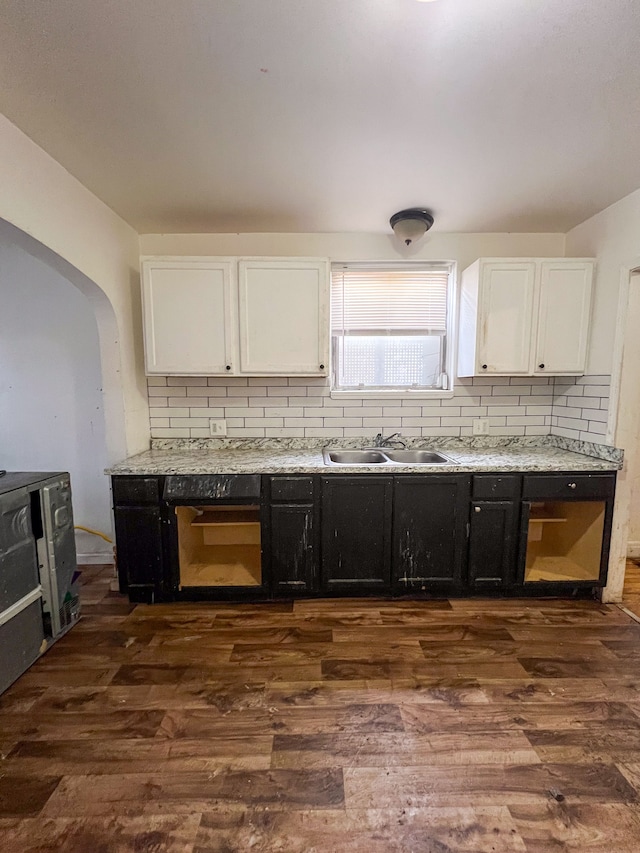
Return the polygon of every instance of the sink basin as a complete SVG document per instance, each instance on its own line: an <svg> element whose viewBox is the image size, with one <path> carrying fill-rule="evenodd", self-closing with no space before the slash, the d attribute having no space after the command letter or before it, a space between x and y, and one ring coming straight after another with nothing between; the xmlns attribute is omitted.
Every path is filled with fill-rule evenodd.
<svg viewBox="0 0 640 853"><path fill-rule="evenodd" d="M384 464L388 462L387 458L382 452L375 450L348 449L344 450L326 450L326 448L323 453L326 464L331 464L355 465L360 464L366 465L377 464Z"/></svg>
<svg viewBox="0 0 640 853"><path fill-rule="evenodd" d="M432 464L445 463L449 462L448 458L438 452L429 450L411 449L397 450L385 449L384 453L391 462L409 464Z"/></svg>
<svg viewBox="0 0 640 853"><path fill-rule="evenodd" d="M324 448L323 455L325 464L330 465L383 465L406 464L437 464L446 463L450 461L447 457L435 451L415 449L398 450L386 449L382 450L374 449L336 449Z"/></svg>

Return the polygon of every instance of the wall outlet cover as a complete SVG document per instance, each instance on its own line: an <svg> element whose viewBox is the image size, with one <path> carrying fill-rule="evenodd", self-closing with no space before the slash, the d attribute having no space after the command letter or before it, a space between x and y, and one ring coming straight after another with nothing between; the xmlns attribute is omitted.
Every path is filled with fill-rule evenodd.
<svg viewBox="0 0 640 853"><path fill-rule="evenodd" d="M209 423L210 435L218 437L226 436L227 430L226 420L222 419L209 419Z"/></svg>
<svg viewBox="0 0 640 853"><path fill-rule="evenodd" d="M475 418L472 422L472 435L489 435L490 429L490 422L489 418Z"/></svg>

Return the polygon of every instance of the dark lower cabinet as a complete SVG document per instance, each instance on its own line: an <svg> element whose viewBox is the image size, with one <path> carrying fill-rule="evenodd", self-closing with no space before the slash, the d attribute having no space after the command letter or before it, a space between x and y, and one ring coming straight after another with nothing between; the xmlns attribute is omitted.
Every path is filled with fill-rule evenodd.
<svg viewBox="0 0 640 853"><path fill-rule="evenodd" d="M474 501L471 506L468 569L468 582L471 590L476 591L506 588L514 579L515 573L517 530L519 520L517 505L508 501Z"/></svg>
<svg viewBox="0 0 640 853"><path fill-rule="evenodd" d="M244 587L212 585L198 591L198 597L207 599L359 595L514 595L593 594L596 587L605 585L616 475L612 473L459 473L383 473L312 475L221 475L172 478L122 475L112 478L120 589L133 601L170 601L195 595L180 586L179 553L176 511L197 491L197 505L238 504L260 504L261 583ZM229 491L241 487L246 490L239 497ZM188 494L174 494L176 488L189 488Z"/></svg>
<svg viewBox="0 0 640 853"><path fill-rule="evenodd" d="M318 561L319 557L317 516L319 509L316 497L317 479L309 476L296 475L286 476L270 476L267 493L269 502L268 522L264 531L265 559L269 569L271 594L275 596L297 597L316 593L318 586Z"/></svg>
<svg viewBox="0 0 640 853"><path fill-rule="evenodd" d="M322 543L321 576L321 590L326 593L351 591L355 594L362 593L382 593L390 591L391 521L392 478L369 476L333 476L322 478L321 515Z"/></svg>
<svg viewBox="0 0 640 853"><path fill-rule="evenodd" d="M522 477L516 473L494 474L483 473L472 476L472 500L470 508L470 520L468 570L468 585L471 592L502 592L515 582L520 515L519 510L522 486Z"/></svg>
<svg viewBox="0 0 640 853"><path fill-rule="evenodd" d="M408 593L423 592L454 593L462 588L466 553L468 508L470 489L469 477L462 475L434 475L424 476L408 475L394 477L393 516L393 574L395 591Z"/></svg>
<svg viewBox="0 0 640 853"><path fill-rule="evenodd" d="M151 602L155 600L157 588L161 585L163 576L163 555L160 506L116 506L114 512L117 549L117 560L120 590L127 593L131 601Z"/></svg>

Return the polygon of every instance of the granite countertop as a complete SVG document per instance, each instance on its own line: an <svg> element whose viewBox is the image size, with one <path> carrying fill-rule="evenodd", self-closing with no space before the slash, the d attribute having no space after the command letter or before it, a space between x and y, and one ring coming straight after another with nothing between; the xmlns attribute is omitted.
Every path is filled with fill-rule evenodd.
<svg viewBox="0 0 640 853"><path fill-rule="evenodd" d="M618 449L563 439L552 442L553 436L534 440L506 438L483 443L472 439L444 440L413 440L410 446L437 449L449 458L450 462L437 464L359 465L325 465L322 453L322 444L333 447L364 446L340 440L319 442L316 446L301 446L302 441L252 440L218 440L214 443L207 440L178 440L159 442L160 446L129 458L108 469L106 473L125 475L202 474L283 474L306 473L339 474L362 473L431 473L559 471L615 471L622 467L622 453Z"/></svg>

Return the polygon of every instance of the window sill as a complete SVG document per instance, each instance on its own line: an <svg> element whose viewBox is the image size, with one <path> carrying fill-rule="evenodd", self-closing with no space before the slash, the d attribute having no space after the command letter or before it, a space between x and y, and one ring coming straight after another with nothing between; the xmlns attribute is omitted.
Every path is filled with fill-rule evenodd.
<svg viewBox="0 0 640 853"><path fill-rule="evenodd" d="M394 390L387 391L381 390L362 390L358 389L348 390L335 390L331 389L330 394L331 399L374 399L378 400L395 399L418 401L423 400L446 399L450 399L454 397L454 389L429 391L427 390L406 391Z"/></svg>

